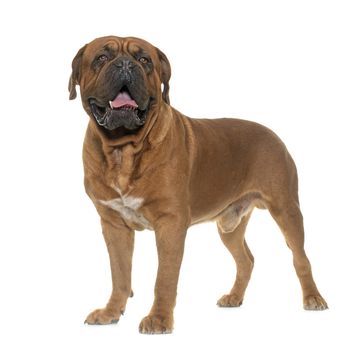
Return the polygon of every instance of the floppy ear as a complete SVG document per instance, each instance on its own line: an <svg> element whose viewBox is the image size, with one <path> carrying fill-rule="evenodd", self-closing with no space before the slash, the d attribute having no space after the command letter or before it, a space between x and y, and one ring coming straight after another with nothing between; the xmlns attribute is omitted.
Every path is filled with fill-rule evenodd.
<svg viewBox="0 0 350 350"><path fill-rule="evenodd" d="M81 68L81 63L83 54L87 45L86 45L80 49L74 58L72 62L72 72L69 81L68 89L70 94L69 95L69 99L72 100L76 98L77 94L76 89L76 85L79 85L80 80Z"/></svg>
<svg viewBox="0 0 350 350"><path fill-rule="evenodd" d="M170 89L169 85L169 81L171 76L171 68L170 63L166 56L161 50L157 49L159 59L161 64L161 68L160 77L163 84L162 99L168 104L170 104L169 93L169 89Z"/></svg>

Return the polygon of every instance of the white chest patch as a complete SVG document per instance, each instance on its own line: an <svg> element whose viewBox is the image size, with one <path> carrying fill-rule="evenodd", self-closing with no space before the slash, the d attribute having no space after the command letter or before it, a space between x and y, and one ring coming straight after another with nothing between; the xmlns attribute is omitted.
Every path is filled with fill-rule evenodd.
<svg viewBox="0 0 350 350"><path fill-rule="evenodd" d="M143 202L143 198L136 197L123 195L118 191L122 197L109 200L108 201L100 200L100 203L116 211L126 220L142 226L148 229L152 229L149 223L140 212L137 211L141 206Z"/></svg>

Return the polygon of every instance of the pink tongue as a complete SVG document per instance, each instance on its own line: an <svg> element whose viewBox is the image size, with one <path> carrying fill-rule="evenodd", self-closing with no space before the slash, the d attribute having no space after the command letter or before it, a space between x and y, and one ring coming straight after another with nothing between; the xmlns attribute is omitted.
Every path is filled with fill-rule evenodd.
<svg viewBox="0 0 350 350"><path fill-rule="evenodd" d="M138 107L137 103L133 100L127 92L120 92L114 100L110 102L110 105L114 108L120 108L124 106L131 106L136 108Z"/></svg>

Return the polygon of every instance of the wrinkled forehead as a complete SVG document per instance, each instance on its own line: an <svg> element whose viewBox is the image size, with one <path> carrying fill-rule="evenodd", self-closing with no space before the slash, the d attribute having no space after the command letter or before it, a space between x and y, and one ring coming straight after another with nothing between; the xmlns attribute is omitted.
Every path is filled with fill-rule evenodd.
<svg viewBox="0 0 350 350"><path fill-rule="evenodd" d="M156 50L153 45L144 40L138 38L130 37L125 37L125 38L113 36L104 37L98 38L89 43L85 51L85 56L93 58L96 54L105 50L111 51L115 54L130 54L145 53L151 56L156 56Z"/></svg>

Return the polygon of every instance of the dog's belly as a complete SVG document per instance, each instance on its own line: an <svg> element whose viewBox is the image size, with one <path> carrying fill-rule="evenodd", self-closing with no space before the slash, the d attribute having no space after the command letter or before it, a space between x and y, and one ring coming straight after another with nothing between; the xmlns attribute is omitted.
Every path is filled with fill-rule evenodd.
<svg viewBox="0 0 350 350"><path fill-rule="evenodd" d="M255 207L262 209L266 208L264 201L259 193L252 192L244 195L239 198L232 201L227 205L206 213L199 217L193 219L191 224L196 224L207 221L217 221L219 227L222 233L226 233L234 231L240 223L243 217L249 215Z"/></svg>

